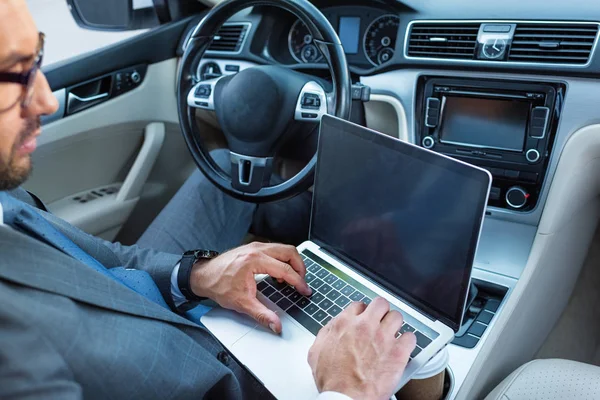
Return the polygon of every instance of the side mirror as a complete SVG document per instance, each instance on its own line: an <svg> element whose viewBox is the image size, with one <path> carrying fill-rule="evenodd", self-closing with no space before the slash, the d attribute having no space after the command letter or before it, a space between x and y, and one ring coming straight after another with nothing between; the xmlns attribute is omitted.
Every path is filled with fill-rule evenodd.
<svg viewBox="0 0 600 400"><path fill-rule="evenodd" d="M67 4L74 19L79 26L86 29L106 31L121 31L151 28L159 25L160 23L151 1L141 2L150 4L150 6L142 8L134 8L133 0L67 0Z"/></svg>

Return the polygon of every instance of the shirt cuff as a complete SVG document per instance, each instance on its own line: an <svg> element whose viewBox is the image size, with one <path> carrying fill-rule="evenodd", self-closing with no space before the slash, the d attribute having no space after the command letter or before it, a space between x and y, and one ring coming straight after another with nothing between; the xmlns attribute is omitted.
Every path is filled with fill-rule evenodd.
<svg viewBox="0 0 600 400"><path fill-rule="evenodd" d="M174 303L177 308L188 301L184 296L180 290L178 286L178 279L177 279L180 266L180 263L178 263L173 270L171 276L171 292Z"/></svg>
<svg viewBox="0 0 600 400"><path fill-rule="evenodd" d="M316 399L317 400L354 400L351 398L341 393L328 391L329 392L324 392L319 395Z"/></svg>

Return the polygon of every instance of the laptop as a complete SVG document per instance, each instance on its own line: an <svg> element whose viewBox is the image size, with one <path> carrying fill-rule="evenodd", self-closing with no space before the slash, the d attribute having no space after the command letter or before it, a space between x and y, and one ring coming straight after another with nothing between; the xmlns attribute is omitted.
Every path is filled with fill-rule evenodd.
<svg viewBox="0 0 600 400"><path fill-rule="evenodd" d="M487 171L328 115L322 117L318 147L309 239L297 248L307 267L306 280L314 291L310 298L300 295L292 287L265 276L258 278L258 299L282 318L282 335L275 335L249 318L228 310L214 308L200 319L211 333L278 399L313 399L319 394L306 358L319 330L354 301L369 303L377 296L384 297L405 319L399 334L411 331L417 336L417 344L398 386L399 390L423 366L449 343L460 328L469 288L472 267L481 230L492 177Z"/></svg>

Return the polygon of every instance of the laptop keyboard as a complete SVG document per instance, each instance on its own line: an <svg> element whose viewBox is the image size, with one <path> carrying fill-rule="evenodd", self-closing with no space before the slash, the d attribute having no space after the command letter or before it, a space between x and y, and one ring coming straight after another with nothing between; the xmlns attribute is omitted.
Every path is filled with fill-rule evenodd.
<svg viewBox="0 0 600 400"><path fill-rule="evenodd" d="M353 302L361 301L367 305L373 300L353 286L328 271L306 255L301 254L307 269L306 280L314 292L309 298L300 294L291 286L285 283L280 283L275 279L268 277L258 283L258 290L285 311L294 319L316 336L321 328L340 313ZM416 334L417 340L417 346L411 355L410 360L415 357L428 345L432 342L430 338L411 325L405 322L399 331L397 336L410 331Z"/></svg>

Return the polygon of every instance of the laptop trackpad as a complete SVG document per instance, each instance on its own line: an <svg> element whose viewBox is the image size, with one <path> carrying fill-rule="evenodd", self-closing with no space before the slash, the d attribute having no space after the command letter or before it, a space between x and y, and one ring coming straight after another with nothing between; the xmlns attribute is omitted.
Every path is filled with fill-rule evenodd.
<svg viewBox="0 0 600 400"><path fill-rule="evenodd" d="M297 326L294 320L285 314L278 312L282 321L283 330L281 335L276 335L259 325L231 347L232 354L242 363L260 380L273 395L279 399L309 399L318 397L318 393L307 358L308 352L314 341L314 336Z"/></svg>

